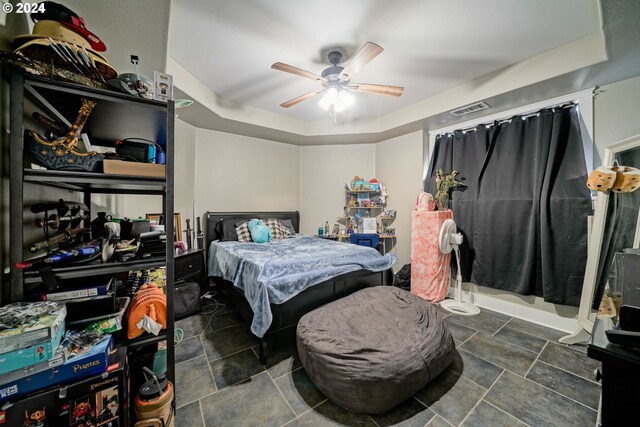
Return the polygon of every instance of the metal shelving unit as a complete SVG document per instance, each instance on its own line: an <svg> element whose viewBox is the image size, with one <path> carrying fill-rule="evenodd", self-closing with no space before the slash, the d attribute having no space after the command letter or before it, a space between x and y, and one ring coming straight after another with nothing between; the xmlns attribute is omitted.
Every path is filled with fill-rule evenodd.
<svg viewBox="0 0 640 427"><path fill-rule="evenodd" d="M24 243L23 233L24 221L24 183L33 183L82 193L85 205L91 206L92 194L132 194L161 196L163 200L163 213L166 218L173 218L174 190L174 104L147 100L119 93L27 75L17 70L12 70L10 96L10 217L10 249L11 281L10 298L12 302L23 300L24 291L41 282L38 272L25 272L15 266L22 260ZM108 145L123 135L132 134L140 137L145 136L164 145L167 175L163 178L154 178L83 172L31 169L24 169L24 144L25 98L45 112L55 109L66 117L72 117L76 114L81 98L89 98L99 101L85 126L93 142L99 145ZM173 221L166 221L166 257L156 257L120 263L97 264L93 263L52 269L51 273L56 280L95 276L166 266L167 328L158 337L147 335L126 343L128 348L133 349L167 340L167 376L175 385L174 348L173 292L174 274Z"/></svg>

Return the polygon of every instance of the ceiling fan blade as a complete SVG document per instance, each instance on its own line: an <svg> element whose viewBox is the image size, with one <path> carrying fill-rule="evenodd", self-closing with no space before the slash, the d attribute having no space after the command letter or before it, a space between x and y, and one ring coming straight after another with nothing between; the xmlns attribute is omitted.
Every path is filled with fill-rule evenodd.
<svg viewBox="0 0 640 427"><path fill-rule="evenodd" d="M280 104L280 106L284 108L288 108L296 104L305 100L313 97L323 92L326 89L318 89L320 90L313 91L302 95Z"/></svg>
<svg viewBox="0 0 640 427"><path fill-rule="evenodd" d="M271 67L271 68L276 70L285 72L311 79L311 80L318 81L326 82L326 79L318 75L291 65L279 62L275 62Z"/></svg>
<svg viewBox="0 0 640 427"><path fill-rule="evenodd" d="M350 60L339 75L339 77L343 80L345 75L349 78L360 70L364 66L372 60L384 50L382 47L372 42L366 42Z"/></svg>
<svg viewBox="0 0 640 427"><path fill-rule="evenodd" d="M380 94L397 97L401 96L404 90L404 87L387 85L357 83L353 83L345 87L356 92L362 92L367 93Z"/></svg>

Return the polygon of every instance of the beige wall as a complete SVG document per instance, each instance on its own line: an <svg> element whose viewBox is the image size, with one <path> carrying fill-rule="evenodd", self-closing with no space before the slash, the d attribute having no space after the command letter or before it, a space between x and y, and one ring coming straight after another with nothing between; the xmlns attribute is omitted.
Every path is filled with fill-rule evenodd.
<svg viewBox="0 0 640 427"><path fill-rule="evenodd" d="M194 167L196 156L196 128L178 119L175 128L175 142L174 185L175 192L174 201L174 211L181 214L183 225L183 230L186 225L185 218L194 219L193 208L193 203L195 200L195 180ZM192 224L192 228L195 228L195 224Z"/></svg>
<svg viewBox="0 0 640 427"><path fill-rule="evenodd" d="M392 252L397 255L398 261L394 266L395 271L399 270L402 266L410 262L411 250L411 212L414 208L417 195L422 189L422 157L424 132L418 131L375 144L376 159L375 166L376 175L382 177L388 193L388 203L387 208L397 210L396 218L390 226L395 227L397 237L396 244Z"/></svg>
<svg viewBox="0 0 640 427"><path fill-rule="evenodd" d="M602 91L595 99L594 106L594 142L601 160L605 147L640 133L640 76L601 87Z"/></svg>
<svg viewBox="0 0 640 427"><path fill-rule="evenodd" d="M319 227L328 221L331 229L336 222L336 218L344 214L345 199L344 184L351 181L355 175L371 179L375 174L375 149L373 144L361 144L357 145L313 146L301 147L300 164L300 192L301 234L316 235Z"/></svg>
<svg viewBox="0 0 640 427"><path fill-rule="evenodd" d="M242 211L299 210L300 202L300 147L288 144L201 129L196 129L195 174L195 198L197 202L197 211L199 215L206 211Z"/></svg>

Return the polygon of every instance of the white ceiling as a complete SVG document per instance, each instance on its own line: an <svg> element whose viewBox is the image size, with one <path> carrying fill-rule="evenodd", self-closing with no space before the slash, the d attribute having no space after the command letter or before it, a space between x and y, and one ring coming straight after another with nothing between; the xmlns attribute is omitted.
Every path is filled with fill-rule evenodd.
<svg viewBox="0 0 640 427"><path fill-rule="evenodd" d="M574 41L599 31L600 19L596 1L574 0L487 0L479 1L457 0L362 0L356 1L334 0L246 0L240 1L174 0L172 7L169 55L227 103L245 105L306 121L326 120L328 114L317 106L317 98L305 101L287 109L280 108L279 103L321 87L318 82L272 70L271 63L281 61L319 74L328 65L321 63L320 50L328 46L343 46L352 53L367 41L373 41L386 49L354 77L353 81L405 86L405 93L400 98L358 93L355 106L348 113L347 121L380 117L510 65Z"/></svg>
<svg viewBox="0 0 640 427"><path fill-rule="evenodd" d="M377 142L417 130L433 130L596 86L601 86L640 75L640 0L377 0L260 0L137 0L132 8L129 0L111 0L97 3L80 0L66 0L108 45L107 55L120 72L132 71L129 54L141 55L141 73L152 77L152 70L165 70L174 76L175 98L186 97L196 100L194 106L178 111L180 119L198 127L300 145L364 143ZM360 94L356 107L335 124L313 99L284 110L278 105L282 102L314 89L315 82L270 69L272 62L281 61L318 73L325 67L318 59L320 48L339 43L355 51L367 40L381 44L386 50L356 75L355 81L407 86L402 98ZM448 111L484 99L491 109L457 119Z"/></svg>

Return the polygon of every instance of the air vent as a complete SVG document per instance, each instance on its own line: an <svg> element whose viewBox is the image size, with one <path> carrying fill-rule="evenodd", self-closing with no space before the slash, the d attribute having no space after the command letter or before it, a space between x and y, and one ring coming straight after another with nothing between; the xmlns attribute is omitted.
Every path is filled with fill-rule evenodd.
<svg viewBox="0 0 640 427"><path fill-rule="evenodd" d="M482 101L477 103L472 104L450 111L450 113L458 117L462 116L479 111L484 110L489 108L489 105Z"/></svg>

